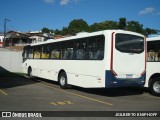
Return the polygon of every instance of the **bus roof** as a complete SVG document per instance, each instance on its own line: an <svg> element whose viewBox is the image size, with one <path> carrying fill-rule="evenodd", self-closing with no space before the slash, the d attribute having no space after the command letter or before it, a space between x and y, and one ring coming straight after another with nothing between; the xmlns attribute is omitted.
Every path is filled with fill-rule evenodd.
<svg viewBox="0 0 160 120"><path fill-rule="evenodd" d="M160 40L160 35L159 37L154 37L148 38L145 40L149 41L153 41Z"/></svg>
<svg viewBox="0 0 160 120"><path fill-rule="evenodd" d="M46 41L38 43L31 44L31 46L33 46L45 44L56 42L65 41L75 39L89 37L99 35L103 35L105 31L106 32L110 32L111 33L116 32L120 32L125 33L123 32L128 33L130 33L138 35L144 37L144 36L138 33L129 31L121 30L104 30L102 31L92 32L90 33L86 32L78 34L74 36L67 37L58 39L59 40L55 39L50 39Z"/></svg>

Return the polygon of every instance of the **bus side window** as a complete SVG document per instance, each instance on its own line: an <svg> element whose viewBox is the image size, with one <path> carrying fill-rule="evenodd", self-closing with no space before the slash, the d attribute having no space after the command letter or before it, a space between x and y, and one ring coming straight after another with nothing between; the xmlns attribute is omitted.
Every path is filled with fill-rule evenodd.
<svg viewBox="0 0 160 120"><path fill-rule="evenodd" d="M155 61L158 61L158 51L156 51L155 54Z"/></svg>
<svg viewBox="0 0 160 120"><path fill-rule="evenodd" d="M36 46L34 49L34 59L40 59L40 53L41 49L40 51L40 46Z"/></svg>
<svg viewBox="0 0 160 120"><path fill-rule="evenodd" d="M70 41L68 41L67 51L68 53L67 59L70 60L74 59L73 58L74 50L73 52L74 44L73 40Z"/></svg>
<svg viewBox="0 0 160 120"><path fill-rule="evenodd" d="M68 44L68 42L66 41L64 42L62 42L61 45L61 59L67 60L68 54L69 54L67 50Z"/></svg>
<svg viewBox="0 0 160 120"><path fill-rule="evenodd" d="M88 54L87 53L88 47L87 38L83 38L85 39L80 39L75 42L74 53L74 59L80 60L84 60L88 59Z"/></svg>
<svg viewBox="0 0 160 120"><path fill-rule="evenodd" d="M71 41L68 41L61 43L61 59L68 60L72 60L73 58L73 47L74 45L73 40L69 40Z"/></svg>
<svg viewBox="0 0 160 120"><path fill-rule="evenodd" d="M44 45L43 47L42 45L41 52L41 58L44 59L48 59L49 57L49 53L50 49L49 45Z"/></svg>
<svg viewBox="0 0 160 120"><path fill-rule="evenodd" d="M158 60L160 63L160 48L158 51Z"/></svg>
<svg viewBox="0 0 160 120"><path fill-rule="evenodd" d="M67 50L69 54L68 55L68 59L71 60L73 59L73 55L74 51L73 53L73 48L67 48Z"/></svg>
<svg viewBox="0 0 160 120"><path fill-rule="evenodd" d="M155 61L155 52L152 50L151 49L148 53L148 61Z"/></svg>
<svg viewBox="0 0 160 120"><path fill-rule="evenodd" d="M27 59L28 57L28 48L27 47L24 49L23 58Z"/></svg>
<svg viewBox="0 0 160 120"><path fill-rule="evenodd" d="M22 53L23 61L23 62L30 57L27 56L29 55L29 51L28 47L24 47L23 54Z"/></svg>
<svg viewBox="0 0 160 120"><path fill-rule="evenodd" d="M60 44L58 43L53 43L52 45L51 43L50 50L50 58L53 59L60 59Z"/></svg>
<svg viewBox="0 0 160 120"><path fill-rule="evenodd" d="M98 37L91 37L89 40L89 59L92 60L102 60L104 57L104 37L100 36L96 36Z"/></svg>
<svg viewBox="0 0 160 120"><path fill-rule="evenodd" d="M33 48L31 47L29 47L28 57L29 59L33 59Z"/></svg>
<svg viewBox="0 0 160 120"><path fill-rule="evenodd" d="M83 60L87 60L88 58L88 40L89 39L86 38L82 39L82 41L81 45L82 43L81 47L83 51L83 55L82 58Z"/></svg>
<svg viewBox="0 0 160 120"><path fill-rule="evenodd" d="M158 40L154 41L147 41L147 57L146 55L147 59L148 62L154 62L152 61L159 62L160 62L160 41Z"/></svg>

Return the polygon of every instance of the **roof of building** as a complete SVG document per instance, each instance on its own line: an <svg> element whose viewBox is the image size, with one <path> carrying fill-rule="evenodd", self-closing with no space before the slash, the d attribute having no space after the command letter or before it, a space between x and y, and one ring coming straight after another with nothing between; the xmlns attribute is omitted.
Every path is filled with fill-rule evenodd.
<svg viewBox="0 0 160 120"><path fill-rule="evenodd" d="M8 33L7 31L6 38L29 38L31 36L27 34L14 31L9 31Z"/></svg>

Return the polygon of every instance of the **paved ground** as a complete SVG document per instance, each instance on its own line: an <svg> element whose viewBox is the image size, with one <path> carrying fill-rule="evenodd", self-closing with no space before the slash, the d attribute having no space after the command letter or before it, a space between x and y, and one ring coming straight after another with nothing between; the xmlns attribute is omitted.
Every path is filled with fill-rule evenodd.
<svg viewBox="0 0 160 120"><path fill-rule="evenodd" d="M27 78L17 75L12 75L7 77L5 76L0 76L0 111L160 111L160 97L156 97L149 94L148 92L141 89L134 88L102 89L86 89L77 87L73 87L69 89L66 90L60 89L57 83L45 80L39 79L33 80L35 81L30 80Z"/></svg>
<svg viewBox="0 0 160 120"><path fill-rule="evenodd" d="M10 49L6 48L0 47L0 51L10 51Z"/></svg>

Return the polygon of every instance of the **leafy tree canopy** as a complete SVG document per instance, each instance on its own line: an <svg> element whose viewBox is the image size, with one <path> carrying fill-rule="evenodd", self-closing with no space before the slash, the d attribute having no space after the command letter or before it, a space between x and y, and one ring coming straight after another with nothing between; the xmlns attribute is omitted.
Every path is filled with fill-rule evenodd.
<svg viewBox="0 0 160 120"><path fill-rule="evenodd" d="M120 18L119 21L118 25L118 29L126 29L126 18Z"/></svg>
<svg viewBox="0 0 160 120"><path fill-rule="evenodd" d="M50 33L50 29L49 29L45 27L43 28L42 29L42 33Z"/></svg>
<svg viewBox="0 0 160 120"><path fill-rule="evenodd" d="M84 32L85 30L85 32L89 31L89 27L87 23L87 22L82 19L76 19L78 20L74 20L70 22L68 27L68 31L70 34L74 34L80 32Z"/></svg>
<svg viewBox="0 0 160 120"><path fill-rule="evenodd" d="M87 22L82 19L75 19L70 22L68 27L63 27L63 29L61 30L57 30L59 29L54 30L55 35L75 35L76 33L83 32L93 32L102 30L113 29L121 29L135 32L140 33L147 36L150 34L157 34L157 31L159 30L156 30L149 28L144 29L142 24L141 24L137 21L127 21L126 18L120 18L118 22L116 21L106 21L98 23L95 23L91 25L88 25ZM48 33L52 30L48 30L50 29L44 27L42 30L43 33Z"/></svg>

